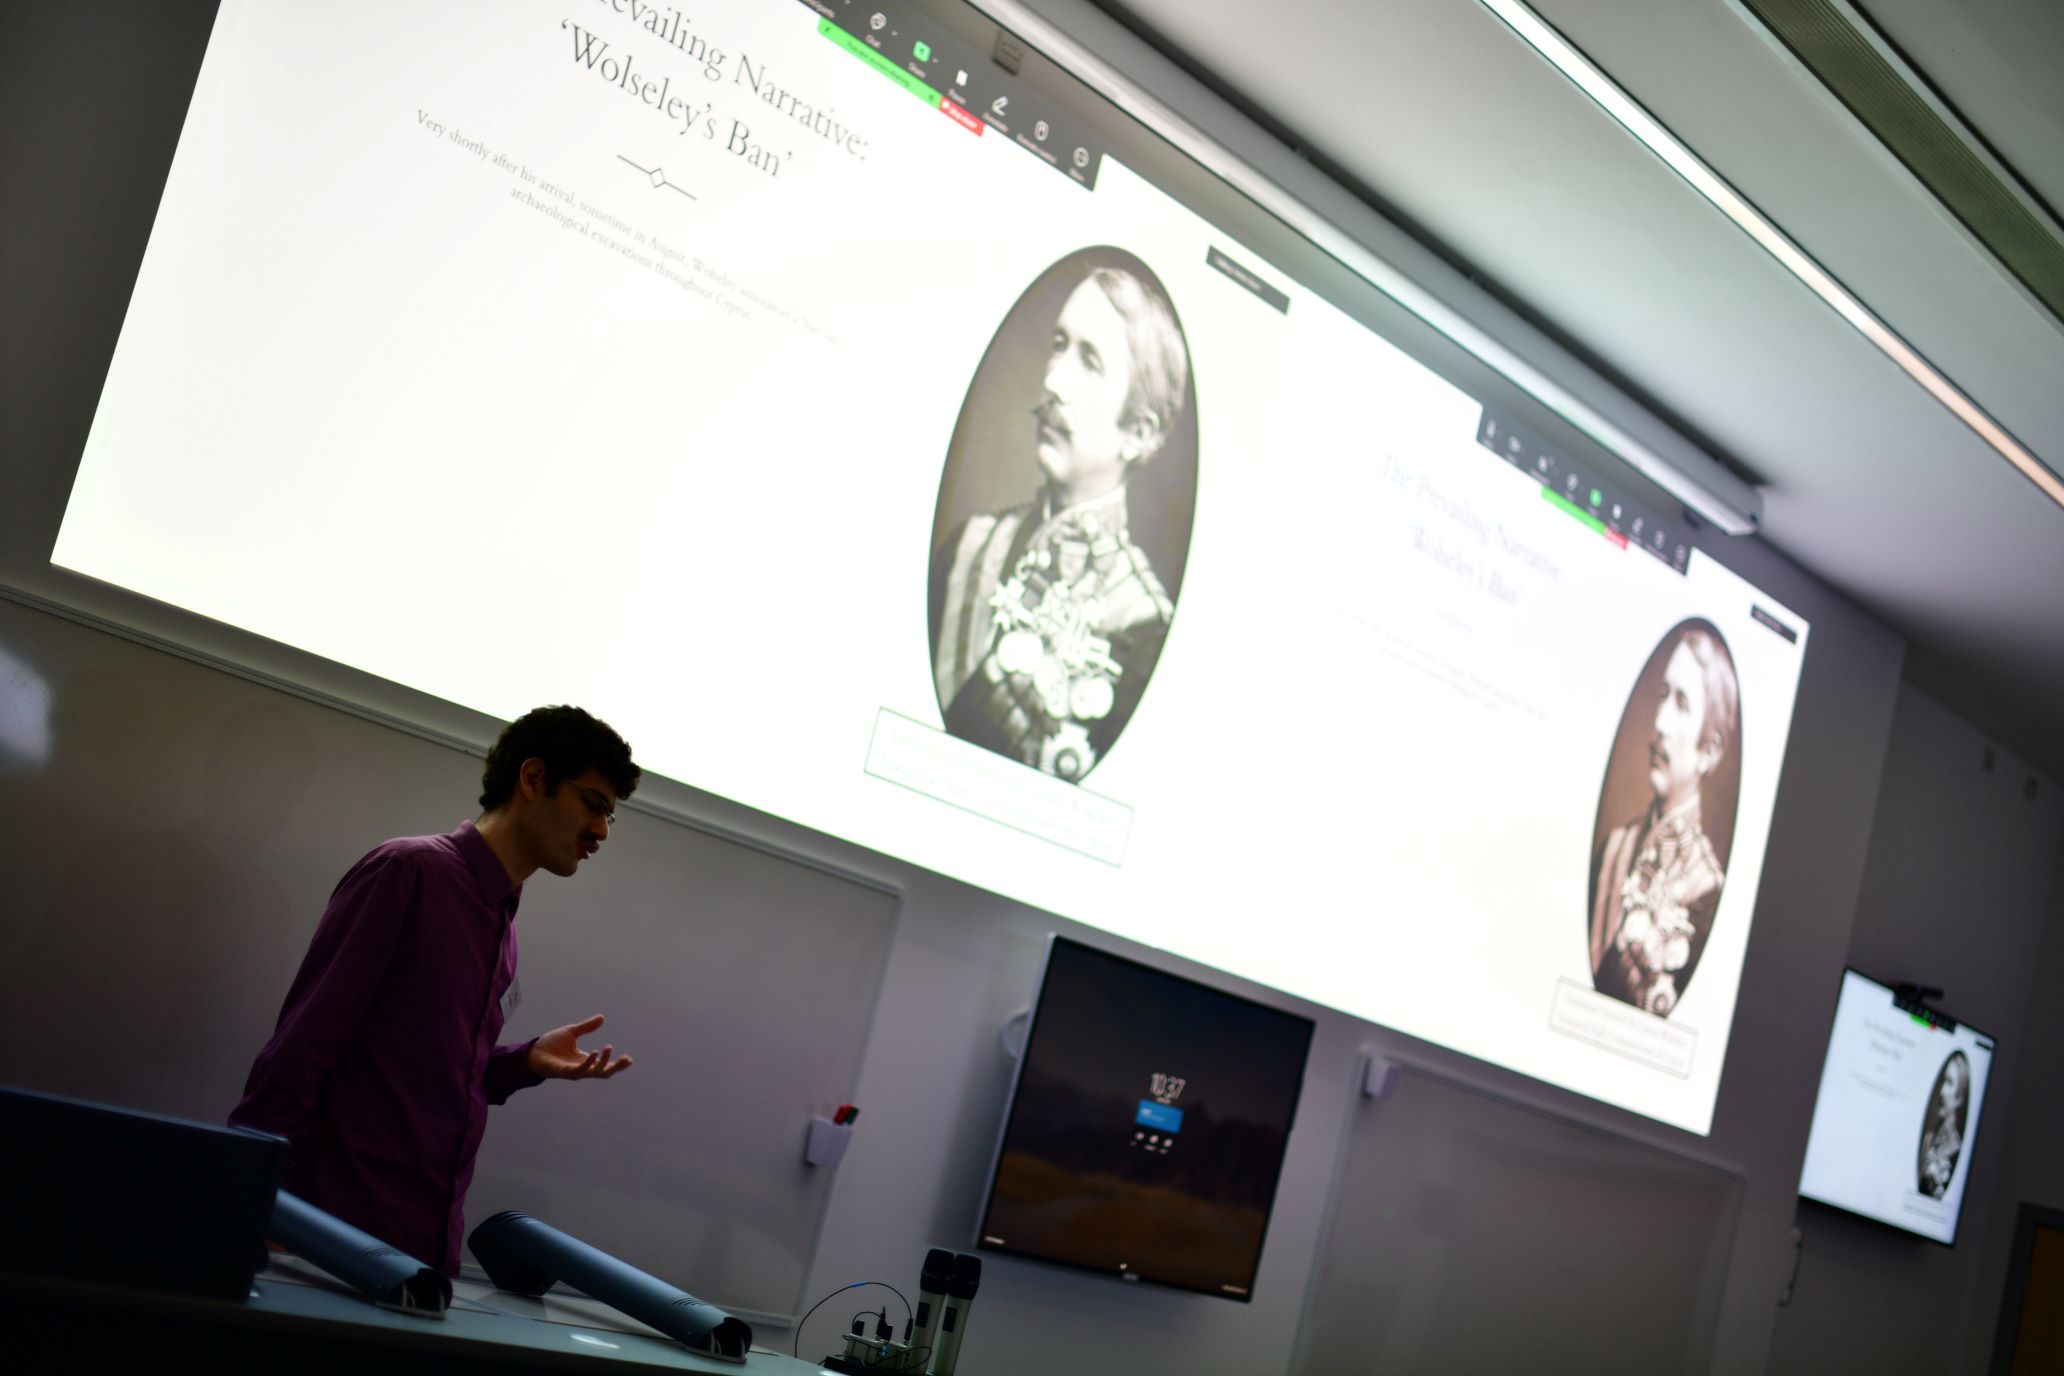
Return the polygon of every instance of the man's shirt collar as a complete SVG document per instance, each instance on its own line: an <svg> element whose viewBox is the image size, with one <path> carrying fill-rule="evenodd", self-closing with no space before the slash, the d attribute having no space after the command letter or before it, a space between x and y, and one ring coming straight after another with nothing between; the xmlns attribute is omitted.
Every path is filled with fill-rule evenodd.
<svg viewBox="0 0 2064 1376"><path fill-rule="evenodd" d="M455 847L478 886L483 901L490 906L498 906L520 897L521 886L511 882L507 870L486 840L471 821L462 821L457 830L450 834Z"/></svg>

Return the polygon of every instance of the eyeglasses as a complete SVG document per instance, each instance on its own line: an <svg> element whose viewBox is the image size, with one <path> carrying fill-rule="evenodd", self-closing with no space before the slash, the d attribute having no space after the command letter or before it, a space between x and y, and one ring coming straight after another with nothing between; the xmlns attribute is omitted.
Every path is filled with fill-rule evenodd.
<svg viewBox="0 0 2064 1376"><path fill-rule="evenodd" d="M601 819L613 827L617 820L613 805L605 795L594 789L569 781L565 785L580 796L580 800L592 817Z"/></svg>

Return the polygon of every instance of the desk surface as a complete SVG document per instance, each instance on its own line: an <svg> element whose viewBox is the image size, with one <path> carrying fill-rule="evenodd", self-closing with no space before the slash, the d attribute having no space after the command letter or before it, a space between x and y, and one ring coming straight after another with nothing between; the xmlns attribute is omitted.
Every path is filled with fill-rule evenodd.
<svg viewBox="0 0 2064 1376"><path fill-rule="evenodd" d="M257 1276L247 1303L239 1304L17 1276L0 1278L6 1304L71 1319L44 1324L37 1347L48 1358L62 1358L69 1349L83 1363L103 1354L116 1333L134 1341L141 1327L163 1332L166 1346L177 1347L180 1334L239 1333L258 1343L387 1349L443 1362L455 1359L495 1366L601 1371L634 1369L785 1376L818 1376L818 1365L755 1347L743 1365L704 1358L613 1309L582 1297L557 1294L536 1298L501 1292L473 1282L456 1281L452 1308L440 1319L382 1310L299 1258L275 1254L272 1267ZM97 1321L101 1315L120 1319L112 1326Z"/></svg>

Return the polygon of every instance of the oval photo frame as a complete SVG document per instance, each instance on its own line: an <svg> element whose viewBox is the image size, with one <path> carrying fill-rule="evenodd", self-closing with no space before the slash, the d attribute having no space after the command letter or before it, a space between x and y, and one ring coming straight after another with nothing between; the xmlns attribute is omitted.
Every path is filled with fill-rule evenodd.
<svg viewBox="0 0 2064 1376"><path fill-rule="evenodd" d="M934 687L946 732L1066 781L1079 783L1105 758L1137 710L1173 618L1188 558L1197 487L1197 408L1187 340L1166 287L1141 258L1118 247L1098 246L1071 252L1041 272L1007 312L974 371L945 458L932 527L928 624ZM1091 448L1119 431L1143 457L1121 460L1117 492L1061 505L1068 464L1111 463ZM1097 408L1112 392L1079 382L1082 361L1109 377L1125 363L1124 401ZM1083 289L1096 294L1081 315L1088 332L1060 347L1062 317Z"/></svg>
<svg viewBox="0 0 2064 1376"><path fill-rule="evenodd" d="M1968 1119L1971 1079L1970 1061L1961 1048L1950 1053L1937 1073L1930 1090L1917 1153L1917 1189L1938 1201L1946 1196L1960 1160Z"/></svg>
<svg viewBox="0 0 2064 1376"><path fill-rule="evenodd" d="M1609 754L1594 823L1586 914L1593 989L1661 1017L1670 1017L1688 988L1703 954L1726 878L1739 802L1742 722L1738 675L1725 638L1709 620L1691 617L1672 627L1652 652L1633 685ZM1696 809L1680 795L1694 774Z"/></svg>

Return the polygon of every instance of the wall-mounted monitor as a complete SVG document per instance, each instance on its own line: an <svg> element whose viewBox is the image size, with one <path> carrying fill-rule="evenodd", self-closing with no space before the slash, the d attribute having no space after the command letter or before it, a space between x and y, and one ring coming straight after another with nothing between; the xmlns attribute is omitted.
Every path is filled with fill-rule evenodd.
<svg viewBox="0 0 2064 1376"><path fill-rule="evenodd" d="M1314 1028L1312 1020L1062 938L1055 938L1031 1018L978 1229L981 1249L1245 1301L1250 1299Z"/></svg>
<svg viewBox="0 0 2064 1376"><path fill-rule="evenodd" d="M224 0L54 551L64 569L497 717L576 700L624 731L648 768L798 824L1698 1133L1710 1128L1809 628L1569 421L1426 324L1308 236L1180 149L1019 35L958 0L574 5L502 0L410 9Z"/></svg>
<svg viewBox="0 0 2064 1376"><path fill-rule="evenodd" d="M1844 974L1812 1123L1799 1191L1803 1196L1948 1245L1954 1243L1995 1048L1994 1038L1849 969Z"/></svg>

